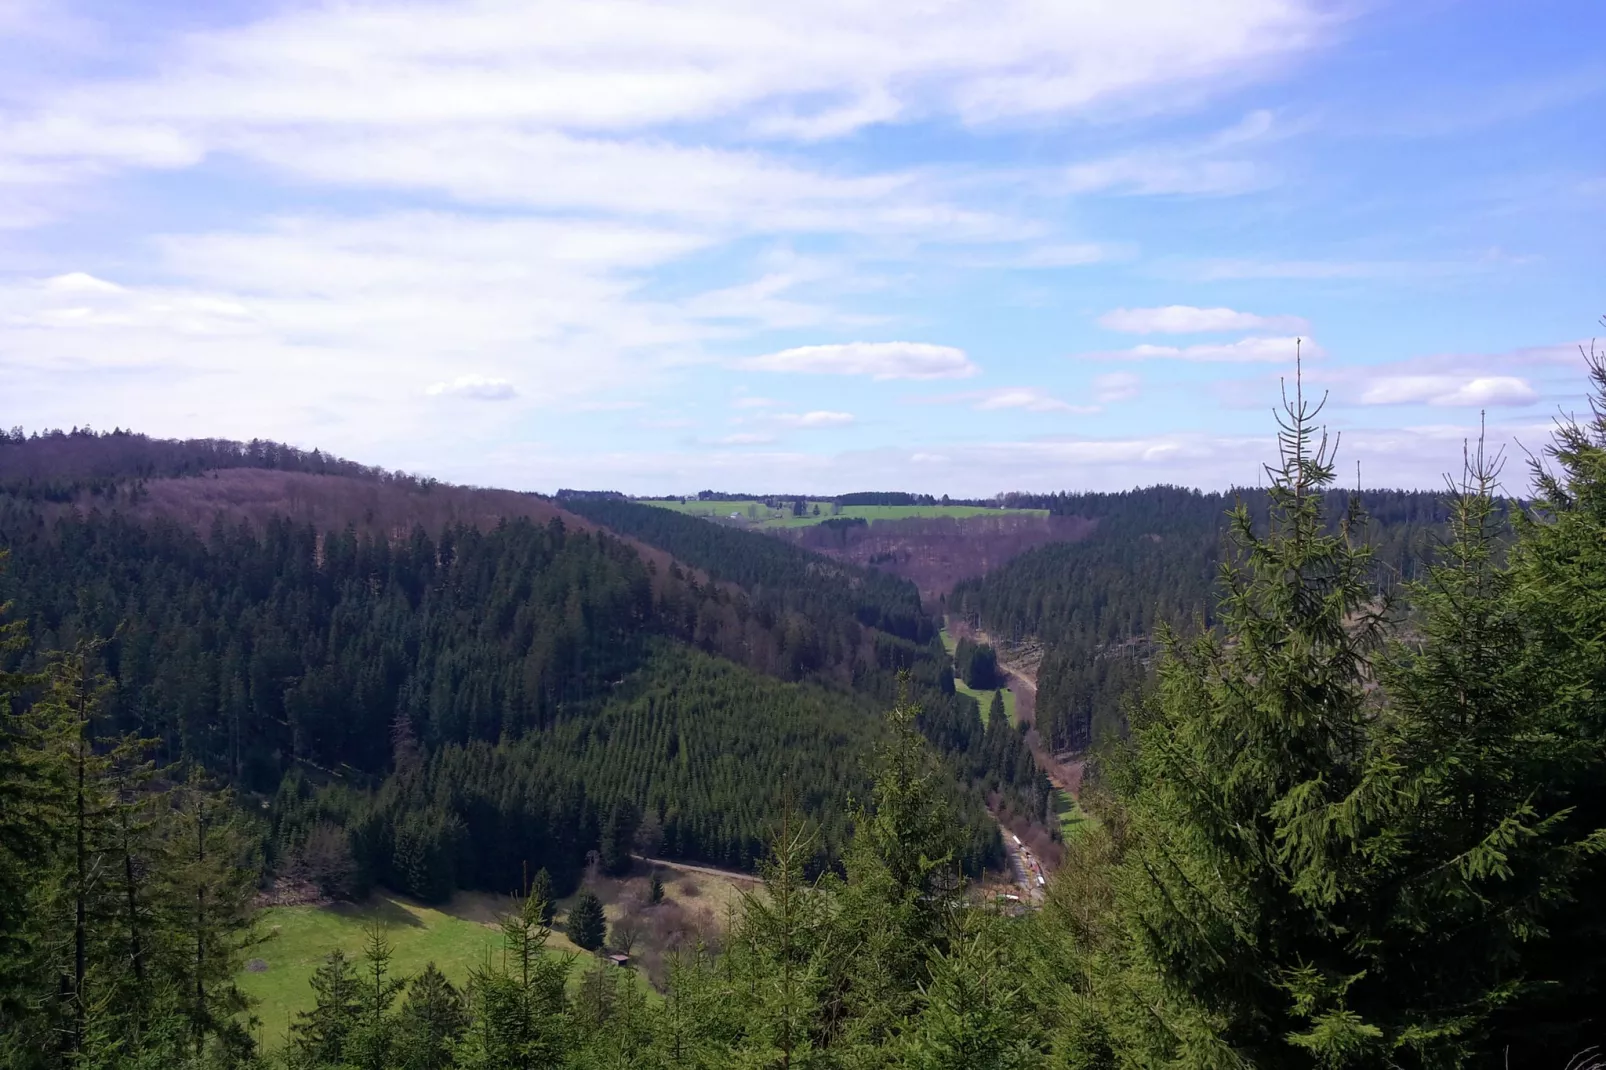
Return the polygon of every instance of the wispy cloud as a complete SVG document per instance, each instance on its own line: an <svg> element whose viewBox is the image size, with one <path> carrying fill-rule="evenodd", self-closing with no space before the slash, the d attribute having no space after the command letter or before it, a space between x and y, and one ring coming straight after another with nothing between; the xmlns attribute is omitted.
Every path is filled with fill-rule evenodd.
<svg viewBox="0 0 1606 1070"><path fill-rule="evenodd" d="M1096 400L1101 404L1111 404L1135 398L1139 395L1142 381L1140 376L1132 373L1117 372L1098 375L1094 381Z"/></svg>
<svg viewBox="0 0 1606 1070"><path fill-rule="evenodd" d="M1082 359L1127 360L1174 360L1205 363L1294 363L1297 348L1307 358L1321 357L1325 351L1312 340L1289 337L1248 337L1232 343L1210 343L1182 346L1144 344L1121 350L1099 352L1079 355Z"/></svg>
<svg viewBox="0 0 1606 1070"><path fill-rule="evenodd" d="M783 427L798 429L819 429L844 427L856 423L856 418L852 413L824 410L818 410L801 413L779 413L768 415L763 419Z"/></svg>
<svg viewBox="0 0 1606 1070"><path fill-rule="evenodd" d="M1371 380L1361 396L1361 402L1368 405L1425 404L1435 406L1462 406L1475 407L1527 405L1539 400L1539 394L1526 379L1512 376L1485 376L1473 377L1442 375L1419 375L1415 376L1387 376Z"/></svg>
<svg viewBox="0 0 1606 1070"><path fill-rule="evenodd" d="M1148 147L1108 157L1074 164L1065 169L1062 181L1071 193L1111 192L1138 195L1228 195L1244 193L1267 185L1270 179L1266 166L1254 160L1229 155L1244 145L1266 137L1274 129L1271 112L1254 112L1236 125L1200 142Z"/></svg>
<svg viewBox="0 0 1606 1070"><path fill-rule="evenodd" d="M1180 305L1149 308L1118 308L1099 316L1098 324L1106 329L1128 333L1199 333L1264 330L1297 332L1307 330L1310 325L1298 316L1278 315L1268 316L1238 311L1226 307L1204 308Z"/></svg>
<svg viewBox="0 0 1606 1070"><path fill-rule="evenodd" d="M425 390L428 395L460 398L483 401L503 401L516 397L516 391L512 383L504 379L475 375L464 375L447 382L438 382L431 385Z"/></svg>
<svg viewBox="0 0 1606 1070"><path fill-rule="evenodd" d="M761 371L808 374L864 376L877 380L918 380L964 378L977 374L979 370L961 349L936 344L907 342L856 342L797 347L737 361L736 367Z"/></svg>
<svg viewBox="0 0 1606 1070"><path fill-rule="evenodd" d="M1058 412L1084 414L1100 411L1097 406L1074 405L1052 395L1040 387L1026 386L1022 387L1002 387L983 390L969 391L910 399L921 404L965 404L978 411L994 411L1017 410L1042 413Z"/></svg>

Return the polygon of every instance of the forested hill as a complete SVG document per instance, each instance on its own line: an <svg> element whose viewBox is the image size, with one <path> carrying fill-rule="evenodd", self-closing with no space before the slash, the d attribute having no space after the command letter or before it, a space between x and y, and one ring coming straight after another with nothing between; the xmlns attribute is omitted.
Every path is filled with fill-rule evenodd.
<svg viewBox="0 0 1606 1070"><path fill-rule="evenodd" d="M20 426L0 434L0 489L17 496L67 501L83 490L102 491L130 481L181 477L228 469L257 469L348 477L368 481L427 486L436 481L345 460L315 449L309 451L267 440L245 442L217 439L170 440L121 430L99 433L90 428L54 429L27 435Z"/></svg>
<svg viewBox="0 0 1606 1070"><path fill-rule="evenodd" d="M1270 506L1265 492L1256 488L1213 494L1177 487L1159 486L1116 494L1010 495L1011 504L1097 520L1092 533L1080 541L1057 543L1031 550L983 577L959 583L947 601L947 608L1005 642L1036 638L1045 646L1038 678L1037 725L1045 740L1055 749L1085 749L1105 729L1119 728L1122 700L1146 678L1153 634L1162 623L1185 629L1200 621L1212 625L1230 511L1241 501L1261 526ZM1443 493L1384 490L1364 492L1359 498L1369 517L1367 534L1379 580L1388 586L1412 578L1448 516ZM1351 494L1330 489L1323 504L1330 528L1341 523Z"/></svg>
<svg viewBox="0 0 1606 1070"><path fill-rule="evenodd" d="M922 610L918 591L912 583L883 572L843 564L775 539L763 538L675 512L618 499L576 499L565 503L571 510L617 532L635 536L708 573L711 577L740 585L757 600L779 611L797 610L813 615L821 612L845 614L866 625L922 645L931 642L938 627Z"/></svg>
<svg viewBox="0 0 1606 1070"><path fill-rule="evenodd" d="M506 891L543 866L567 889L612 827L650 825L672 856L750 867L767 835L781 781L824 830L822 862L834 857L858 766L905 669L924 708L919 724L948 762L968 867L1001 862L997 828L983 805L988 796L1009 812L1042 816L1047 794L1017 731L985 732L974 700L953 694L944 654L907 583L845 567L758 535L723 531L715 544L654 536L685 562L530 495L451 487L334 465L335 473L249 465L312 465L312 454L225 443L164 443L132 434L9 436L0 451L14 480L0 489L0 549L10 550L0 590L34 638L25 668L86 641L100 643L92 660L114 684L98 712L97 731L153 737L161 764L195 762L245 791L277 799L268 852L285 869L301 868L311 842L349 859L350 888L376 880L435 899L459 885ZM729 775L733 754L753 776Z"/></svg>

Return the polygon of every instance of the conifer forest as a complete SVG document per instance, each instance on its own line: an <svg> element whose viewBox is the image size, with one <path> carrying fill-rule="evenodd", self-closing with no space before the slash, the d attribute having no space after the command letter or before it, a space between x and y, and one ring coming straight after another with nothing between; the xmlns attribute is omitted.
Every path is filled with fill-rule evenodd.
<svg viewBox="0 0 1606 1070"><path fill-rule="evenodd" d="M528 495L459 487L265 442L166 441L124 431L14 431L0 438L0 1060L6 1068L943 1068L947 1070L1599 1066L1606 1039L1606 354L1585 353L1594 410L1559 424L1528 465L1471 441L1445 492L1343 490L1341 444L1297 382L1285 398L1262 487L1218 494L1162 485L1118 494L1006 495L985 508L1046 511L1067 532L925 595L910 580L797 539L609 494ZM285 1038L264 1038L242 976L278 936L266 913L286 887L317 904L362 903L380 892L442 907L474 894L499 904L493 950L464 975L395 965L394 933L373 924L359 949L322 953ZM631 960L654 913L670 911L661 867L739 877L732 902L676 929L646 970ZM608 914L605 881L636 876L644 889L633 915ZM939 508L918 495L845 494L846 505ZM1061 825L1067 764L1084 824Z"/></svg>

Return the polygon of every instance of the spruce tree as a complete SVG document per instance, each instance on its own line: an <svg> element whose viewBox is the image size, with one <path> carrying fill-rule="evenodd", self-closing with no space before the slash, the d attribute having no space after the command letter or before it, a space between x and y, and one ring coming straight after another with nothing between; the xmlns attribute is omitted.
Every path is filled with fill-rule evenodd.
<svg viewBox="0 0 1606 1070"><path fill-rule="evenodd" d="M611 876L622 875L629 872L637 825L637 811L628 801L621 800L614 803L604 826L600 843L600 859L603 872Z"/></svg>
<svg viewBox="0 0 1606 1070"><path fill-rule="evenodd" d="M1367 727L1377 716L1370 666L1388 608L1370 575L1371 552L1360 541L1365 516L1354 501L1335 532L1327 529L1322 493L1334 480L1333 445L1314 423L1318 412L1297 389L1279 417L1281 463L1270 475L1270 527L1263 535L1242 503L1232 516L1238 558L1223 566L1222 635L1206 632L1190 642L1167 636L1156 711L1137 731L1139 793L1131 803L1128 854L1120 884L1140 955L1135 981L1150 985L1154 1040L1175 1057L1206 1064L1245 1059L1263 1066L1378 1059L1388 1047L1377 1024L1350 1008L1346 993L1367 970L1351 943L1359 917L1350 916L1373 816L1367 800L1352 797L1361 786Z"/></svg>
<svg viewBox="0 0 1606 1070"><path fill-rule="evenodd" d="M549 954L545 948L551 932L541 920L540 904L526 897L502 918L503 948L500 963L489 963L472 973L468 993L470 1025L459 1048L459 1065L480 1070L527 1070L561 1064L573 1048L572 1018L565 992L566 981L574 956Z"/></svg>
<svg viewBox="0 0 1606 1070"><path fill-rule="evenodd" d="M556 896L550 872L543 866L538 870L530 884L528 898L538 904L541 923L546 926L550 926L554 919L556 907Z"/></svg>
<svg viewBox="0 0 1606 1070"><path fill-rule="evenodd" d="M1585 1045L1598 1043L1606 1024L1606 897L1606 352L1593 346L1584 354L1592 388L1587 419L1562 419L1549 446L1533 464L1534 492L1529 509L1517 515L1518 539L1511 556L1513 595L1529 641L1525 664L1538 695L1541 739L1561 745L1547 768L1536 771L1536 807L1543 813L1565 813L1558 839L1572 845L1569 894L1554 898L1543 916L1543 936L1524 963L1544 985L1530 999L1512 1005L1498 1025L1517 1050L1535 1050L1541 1058L1563 1062Z"/></svg>
<svg viewBox="0 0 1606 1070"><path fill-rule="evenodd" d="M567 935L574 944L586 950L595 950L601 947L604 941L605 917L600 899L588 889L582 892L568 911L566 922Z"/></svg>
<svg viewBox="0 0 1606 1070"><path fill-rule="evenodd" d="M950 913L944 952L928 952L925 977L918 989L918 1013L903 1044L908 1066L931 1070L1021 1070L1042 1065L1038 1034L1040 1029L1025 994L1029 976L1019 956L1014 955L1001 918L980 909L967 907Z"/></svg>
<svg viewBox="0 0 1606 1070"><path fill-rule="evenodd" d="M355 1027L346 1041L344 1061L361 1070L386 1070L396 1061L394 1050L398 1025L390 1010L396 998L407 986L407 979L392 976L393 945L382 923L373 920L365 926L365 944L362 965L360 969L362 1009Z"/></svg>
<svg viewBox="0 0 1606 1070"><path fill-rule="evenodd" d="M431 960L409 985L407 995L397 1016L394 1049L396 1066L402 1070L443 1070L454 1065L453 1048L468 1026L467 1009L462 995Z"/></svg>
<svg viewBox="0 0 1606 1070"><path fill-rule="evenodd" d="M830 904L818 885L806 879L802 868L813 853L813 833L793 820L790 806L785 806L769 861L763 866L763 892L743 891L740 928L732 935L736 965L743 989L744 1060L781 1067L805 1067L816 1063L816 1037L821 1023L822 1003L832 945Z"/></svg>
<svg viewBox="0 0 1606 1070"><path fill-rule="evenodd" d="M314 972L311 983L316 1003L312 1010L301 1012L291 1027L293 1055L304 1065L311 1067L338 1065L345 1060L348 1038L358 1026L365 1008L365 988L355 966L337 947Z"/></svg>

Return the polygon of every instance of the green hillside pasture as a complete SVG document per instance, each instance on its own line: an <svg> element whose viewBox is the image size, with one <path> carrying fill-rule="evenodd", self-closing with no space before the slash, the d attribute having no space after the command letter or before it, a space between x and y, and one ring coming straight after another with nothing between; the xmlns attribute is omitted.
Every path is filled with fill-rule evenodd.
<svg viewBox="0 0 1606 1070"><path fill-rule="evenodd" d="M393 946L393 976L414 976L432 960L455 985L464 985L473 969L500 954L501 937L496 918L511 905L509 898L478 893L460 893L444 908L429 907L407 897L381 891L364 903L266 907L260 916L260 932L269 938L249 954L267 969L247 970L238 978L241 989L256 1002L253 1012L261 1022L254 1035L264 1051L282 1049L298 1013L311 1009L314 1001L309 979L335 947L360 961L370 921L383 923ZM564 937L561 925L569 900L560 901L558 919L547 946L554 953L577 953L570 975L571 990L593 960ZM610 923L618 913L619 881L601 881L598 885ZM676 899L681 887L669 884L667 898ZM702 876L704 887L720 883ZM641 985L648 983L637 970Z"/></svg>
<svg viewBox="0 0 1606 1070"><path fill-rule="evenodd" d="M313 995L309 982L315 970L336 947L352 958L360 958L369 922L383 923L394 946L393 969L400 977L416 974L431 960L457 985L465 982L471 969L483 963L487 954L499 947L498 932L482 921L472 919L460 903L458 911L434 909L403 897L386 893L374 896L367 903L269 907L261 915L261 932L269 937L251 956L267 967L256 972L248 970L239 977L242 990L257 1002L254 1011L261 1023L256 1035L261 1046L270 1052L283 1046L297 1014L313 1007Z"/></svg>
<svg viewBox="0 0 1606 1070"><path fill-rule="evenodd" d="M760 501L686 501L642 500L638 503L674 510L683 514L713 519L730 519L734 513L756 527L796 527L813 525L834 517L863 519L870 522L921 517L951 517L958 518L1010 514L1047 515L1047 510L1006 510L992 507L963 505L849 506L833 515L831 501L807 501L809 512L801 517L794 517L789 509L771 509ZM821 515L813 515L812 510L817 504Z"/></svg>

